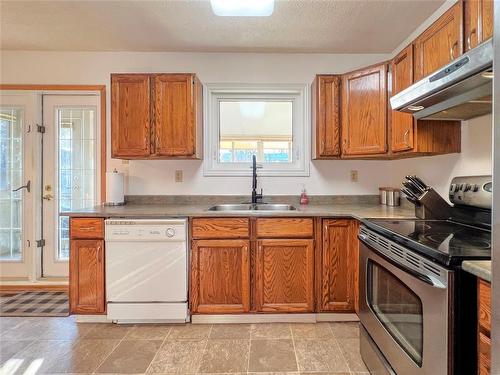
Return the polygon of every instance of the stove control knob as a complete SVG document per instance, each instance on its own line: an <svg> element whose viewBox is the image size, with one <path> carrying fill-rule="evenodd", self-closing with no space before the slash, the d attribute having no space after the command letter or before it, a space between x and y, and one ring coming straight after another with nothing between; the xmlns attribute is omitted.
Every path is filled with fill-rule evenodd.
<svg viewBox="0 0 500 375"><path fill-rule="evenodd" d="M459 191L460 189L460 185L458 184L456 184L454 190L455 193Z"/></svg>
<svg viewBox="0 0 500 375"><path fill-rule="evenodd" d="M472 187L472 191L475 192L477 192L479 190L479 186L476 184L475 183Z"/></svg>
<svg viewBox="0 0 500 375"><path fill-rule="evenodd" d="M166 236L170 238L174 237L175 233L175 229L173 228L167 228L166 231Z"/></svg>
<svg viewBox="0 0 500 375"><path fill-rule="evenodd" d="M471 190L472 186L469 184L465 184L464 191L464 192L468 192L467 191Z"/></svg>

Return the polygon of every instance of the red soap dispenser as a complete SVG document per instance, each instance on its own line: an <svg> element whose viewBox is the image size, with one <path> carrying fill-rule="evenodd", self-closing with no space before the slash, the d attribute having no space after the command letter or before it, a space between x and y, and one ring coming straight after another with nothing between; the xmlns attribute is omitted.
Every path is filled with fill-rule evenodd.
<svg viewBox="0 0 500 375"><path fill-rule="evenodd" d="M305 186L303 186L303 187L300 198L300 204L303 205L307 205L309 203L309 199L306 192Z"/></svg>

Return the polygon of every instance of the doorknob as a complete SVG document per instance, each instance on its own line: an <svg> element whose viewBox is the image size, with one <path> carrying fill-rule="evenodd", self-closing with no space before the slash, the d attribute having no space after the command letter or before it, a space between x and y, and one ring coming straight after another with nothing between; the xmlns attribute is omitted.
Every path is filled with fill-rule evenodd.
<svg viewBox="0 0 500 375"><path fill-rule="evenodd" d="M49 201L53 199L53 195L49 193L44 195L41 197L45 200Z"/></svg>
<svg viewBox="0 0 500 375"><path fill-rule="evenodd" d="M26 192L30 192L30 187L31 183L29 179L27 183L26 184L26 185L21 186L11 191L14 192L15 192L25 188L28 191Z"/></svg>

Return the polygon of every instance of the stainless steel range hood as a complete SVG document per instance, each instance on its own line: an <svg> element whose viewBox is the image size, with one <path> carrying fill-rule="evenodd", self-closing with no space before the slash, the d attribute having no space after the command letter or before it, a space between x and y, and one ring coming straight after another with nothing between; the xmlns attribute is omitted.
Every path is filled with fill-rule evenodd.
<svg viewBox="0 0 500 375"><path fill-rule="evenodd" d="M440 70L419 81L390 98L391 107L395 110L410 113L417 119L442 120L465 120L483 115L492 112L493 45L491 40L480 45L461 56Z"/></svg>

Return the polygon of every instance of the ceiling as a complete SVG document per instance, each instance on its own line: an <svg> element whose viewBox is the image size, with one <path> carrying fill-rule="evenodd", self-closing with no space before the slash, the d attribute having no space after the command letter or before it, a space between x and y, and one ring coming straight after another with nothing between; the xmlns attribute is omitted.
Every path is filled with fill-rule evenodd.
<svg viewBox="0 0 500 375"><path fill-rule="evenodd" d="M329 0L276 0L275 11L271 17L218 17L213 14L208 0L160 0L139 1L135 0L65 1L8 1L0 0L0 41L2 50L98 51L185 51L208 52L371 53L390 53L427 18L443 4L445 0L349 0L345 1Z"/></svg>

